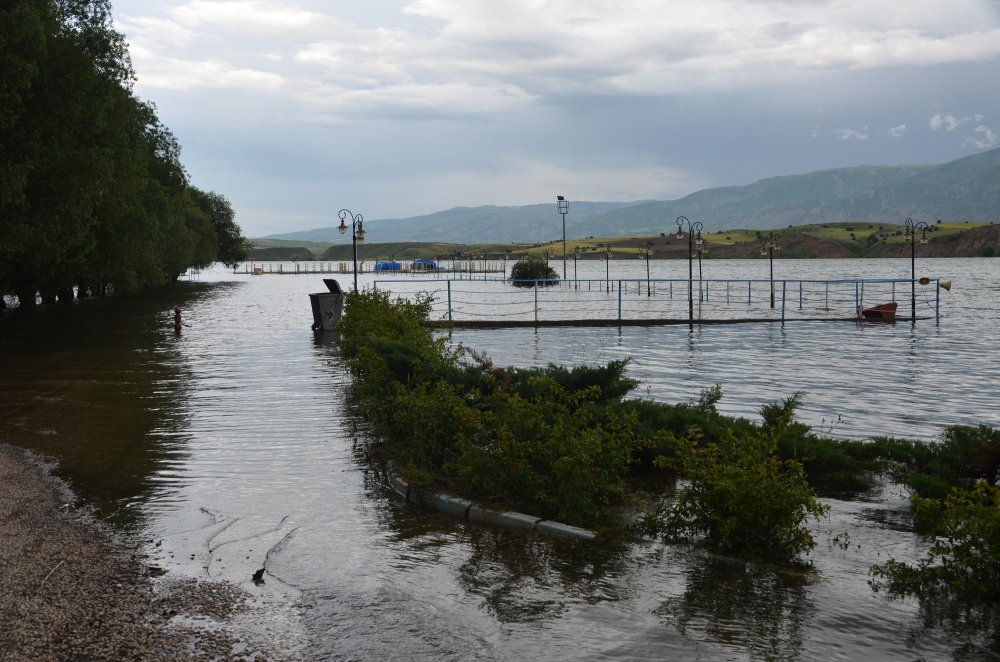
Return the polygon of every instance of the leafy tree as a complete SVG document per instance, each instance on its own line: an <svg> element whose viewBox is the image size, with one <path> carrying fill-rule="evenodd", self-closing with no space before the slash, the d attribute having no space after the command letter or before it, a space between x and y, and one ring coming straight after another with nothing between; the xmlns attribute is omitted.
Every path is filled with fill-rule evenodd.
<svg viewBox="0 0 1000 662"><path fill-rule="evenodd" d="M252 245L242 234L241 228L235 223L235 213L227 199L222 195L213 191L207 193L193 188L192 193L196 202L200 208L208 214L218 243L218 249L217 260L229 267L234 268L241 262L246 260Z"/></svg>
<svg viewBox="0 0 1000 662"><path fill-rule="evenodd" d="M520 287L533 287L537 285L552 285L559 279L557 273L548 265L546 261L534 256L526 255L518 259L511 270L510 281L512 285Z"/></svg>
<svg viewBox="0 0 1000 662"><path fill-rule="evenodd" d="M217 194L204 194L191 187L180 160L180 145L157 117L155 107L136 98L131 90L134 77L124 37L112 28L109 0L10 0L0 7L0 237L0 293L15 293L23 306L33 305L39 293L44 301L72 296L75 285L81 293L129 290L165 282L193 266L205 266L220 258L229 265L239 261L247 248L227 200Z"/></svg>

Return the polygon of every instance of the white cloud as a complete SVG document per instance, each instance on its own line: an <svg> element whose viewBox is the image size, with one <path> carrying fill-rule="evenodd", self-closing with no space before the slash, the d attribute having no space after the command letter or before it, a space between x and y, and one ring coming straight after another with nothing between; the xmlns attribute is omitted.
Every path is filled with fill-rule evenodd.
<svg viewBox="0 0 1000 662"><path fill-rule="evenodd" d="M241 42L259 39L284 45L289 61L309 70L283 70L281 75L292 78L328 77L350 87L377 88L390 83L493 85L514 85L534 95L587 91L640 96L763 85L819 69L845 70L976 61L1000 57L1000 26L983 13L978 0L957 0L946 7L924 1L906 2L906 11L872 10L869 1L847 0L829 4L730 0L680 0L668 4L651 0L547 0L415 0L402 8L406 14L430 20L434 29L364 28L342 17L297 6L251 0L194 0L162 9L169 18L135 17L123 25L134 43L164 55L194 60L197 52L211 52L204 59L237 59ZM168 44L190 46L192 54L163 51ZM234 61L232 68L247 68Z"/></svg>
<svg viewBox="0 0 1000 662"><path fill-rule="evenodd" d="M929 121L929 127L933 130L944 130L948 132L953 131L963 124L972 121L973 117L967 116L960 117L950 114L934 114Z"/></svg>
<svg viewBox="0 0 1000 662"><path fill-rule="evenodd" d="M296 8L293 3L273 3L253 1L209 0L194 0L188 3L167 8L167 13L179 24L193 29L200 28L210 29L214 32L229 32L245 38L253 36L266 36L300 40L311 35L321 35L332 29L346 26L344 21L330 15Z"/></svg>
<svg viewBox="0 0 1000 662"><path fill-rule="evenodd" d="M155 57L146 49L132 47L133 60L143 64L139 79L145 87L172 90L202 90L206 89L229 90L240 90L272 93L282 88L286 82L279 75L269 72L234 66L230 63L218 60L193 61L167 57Z"/></svg>
<svg viewBox="0 0 1000 662"><path fill-rule="evenodd" d="M984 125L979 125L974 129L973 136L968 139L964 144L972 146L981 149L991 148L997 144L998 136L991 128Z"/></svg>
<svg viewBox="0 0 1000 662"><path fill-rule="evenodd" d="M838 140L846 141L850 140L859 141L867 141L869 137L868 134L868 127L865 127L860 130L856 130L849 128L839 129L834 132L835 138Z"/></svg>
<svg viewBox="0 0 1000 662"><path fill-rule="evenodd" d="M892 127L887 130L888 135L894 138L898 138L903 136L906 132L907 128L906 124L902 124Z"/></svg>

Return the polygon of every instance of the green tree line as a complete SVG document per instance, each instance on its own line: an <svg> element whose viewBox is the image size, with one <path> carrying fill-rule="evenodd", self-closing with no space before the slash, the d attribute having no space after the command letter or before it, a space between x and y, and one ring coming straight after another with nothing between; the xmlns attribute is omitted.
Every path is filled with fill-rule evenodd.
<svg viewBox="0 0 1000 662"><path fill-rule="evenodd" d="M160 122L153 104L139 99L132 90L135 78L124 36L113 29L110 3L106 0L8 0L0 6L0 294L15 294L21 306L87 295L134 290L169 282L192 267L203 268L218 260L233 266L245 257L249 248L225 196L193 187L180 160L180 145L169 129Z"/></svg>

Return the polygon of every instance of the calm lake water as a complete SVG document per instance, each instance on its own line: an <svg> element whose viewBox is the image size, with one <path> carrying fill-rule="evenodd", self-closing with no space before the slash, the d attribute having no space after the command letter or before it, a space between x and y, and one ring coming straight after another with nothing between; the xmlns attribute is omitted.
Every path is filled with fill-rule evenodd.
<svg viewBox="0 0 1000 662"><path fill-rule="evenodd" d="M213 270L175 288L138 299L122 298L0 316L0 440L43 451L60 461L60 471L101 516L140 535L157 563L174 575L231 580L258 596L269 634L292 656L307 659L682 659L993 659L998 641L956 620L938 624L927 605L874 593L867 583L869 565L889 559L914 560L927 545L907 530L907 496L890 487L862 501L829 500L831 517L815 525L814 570L803 572L743 563L663 544L583 543L466 525L398 501L365 462L363 436L353 428L345 400L347 378L333 343L313 335L307 293L325 291L319 275L246 276ZM800 420L843 437L897 436L934 442L947 424L1000 424L996 386L997 324L1000 319L1000 259L918 260L918 275L954 281L951 292L941 292L941 319L889 325L796 321L736 325L453 331L450 339L487 352L499 364L591 363L629 357L631 374L644 382L634 395L671 402L693 400L706 386L723 385L722 412L752 417L763 403L804 391ZM786 278L908 278L909 260L779 261L775 266ZM766 261L705 261L706 278L766 279ZM608 265L613 278L644 278L645 264L636 260ZM686 277L686 263L653 261L652 278ZM579 262L580 278L604 278L605 263ZM180 338L173 334L173 307L183 308L186 326ZM405 292L415 288L400 278L378 286ZM266 563L266 583L258 588L249 578ZM909 303L909 287L896 293L901 309ZM924 291L919 304L926 314L930 300ZM376 279L364 273L362 287Z"/></svg>

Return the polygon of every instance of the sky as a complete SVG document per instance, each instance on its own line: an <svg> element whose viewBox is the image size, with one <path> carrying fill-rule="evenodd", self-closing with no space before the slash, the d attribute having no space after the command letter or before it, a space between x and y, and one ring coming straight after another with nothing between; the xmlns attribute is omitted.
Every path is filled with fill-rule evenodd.
<svg viewBox="0 0 1000 662"><path fill-rule="evenodd" d="M708 187L750 184L764 178L849 166L941 163L1000 146L1000 0L284 0L112 0L116 27L129 40L138 96L157 105L159 118L180 140L183 162L195 186L227 196L247 237L338 225L342 207L371 220L416 216L461 206L555 204L556 196L591 201L671 200Z"/></svg>

